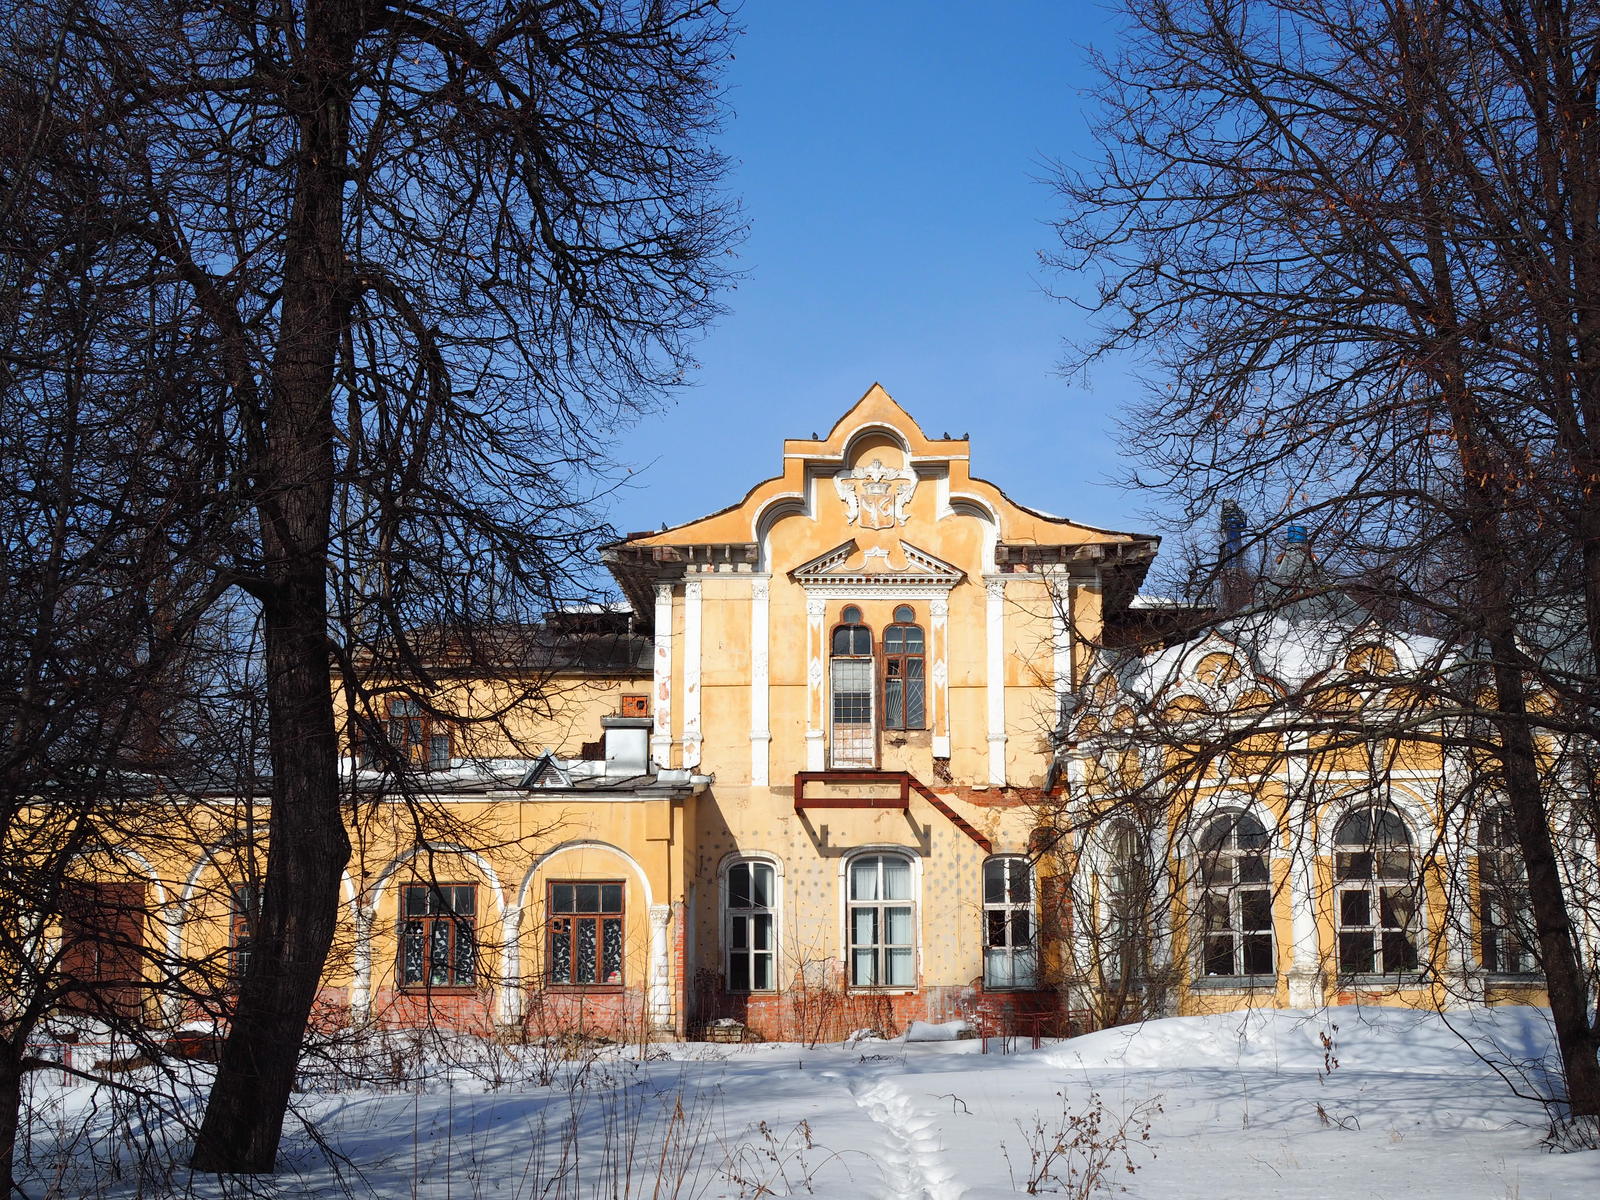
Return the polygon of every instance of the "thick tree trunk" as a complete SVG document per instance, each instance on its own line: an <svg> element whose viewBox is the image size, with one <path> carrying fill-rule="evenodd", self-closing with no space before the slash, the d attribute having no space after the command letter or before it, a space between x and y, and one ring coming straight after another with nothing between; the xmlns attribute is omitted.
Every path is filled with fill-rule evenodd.
<svg viewBox="0 0 1600 1200"><path fill-rule="evenodd" d="M0 1045L0 1197L9 1197L22 1194L18 1188L14 1170L21 1115L21 1071L18 1055L10 1043Z"/></svg>
<svg viewBox="0 0 1600 1200"><path fill-rule="evenodd" d="M262 614L273 779L261 921L191 1163L197 1170L242 1173L272 1171L302 1043L337 925L340 880L351 850L340 806L327 601L335 439L332 397L335 364L348 310L344 289L343 192L348 130L350 61L361 5L331 1L306 5L301 71L289 101L298 118L300 137L293 210L287 232L279 338L266 414L258 506L265 574Z"/></svg>

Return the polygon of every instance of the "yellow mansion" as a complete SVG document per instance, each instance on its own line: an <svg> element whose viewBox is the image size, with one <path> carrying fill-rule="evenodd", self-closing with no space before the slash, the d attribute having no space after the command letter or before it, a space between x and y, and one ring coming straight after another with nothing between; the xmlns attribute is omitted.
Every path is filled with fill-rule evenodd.
<svg viewBox="0 0 1600 1200"><path fill-rule="evenodd" d="M1420 863L1467 863L1439 837L1449 773L1437 753L1413 755L1389 771L1391 799L1336 787L1313 825L1289 828L1279 788L1245 768L1197 789L1185 822L1062 837L1063 822L1116 800L1118 767L1063 731L1094 703L1106 728L1139 719L1140 705L1090 683L1095 646L1154 621L1138 593L1157 539L1085 526L1025 507L974 473L966 438L931 437L876 385L821 438L785 441L780 470L713 515L612 543L603 555L626 604L552 618L546 704L503 722L516 736L500 743L435 715L494 707L497 683L454 677L425 711L398 695L385 709L388 737L416 757L438 828L399 805L364 818L346 885L346 937L324 992L331 1011L386 1023L441 1018L477 1027L565 1028L577 1021L678 1037L720 1027L770 1037L839 1037L853 1028L959 1018L999 1028L1266 1004L1314 1005L1364 995L1404 1001L1538 998L1537 980L1508 915L1459 891L1422 880ZM238 883L237 844L219 836L187 863L148 870L137 885L172 951L224 961L248 952L248 888ZM1304 660L1268 662L1216 637L1138 657L1116 686L1211 711L1254 703ZM1205 869L1177 885L1178 903L1153 903L1159 877L1199 846ZM1117 988L1136 997L1105 1014L1097 997ZM1331 648L1353 671L1370 647ZM1136 924L1137 953L1112 933Z"/></svg>

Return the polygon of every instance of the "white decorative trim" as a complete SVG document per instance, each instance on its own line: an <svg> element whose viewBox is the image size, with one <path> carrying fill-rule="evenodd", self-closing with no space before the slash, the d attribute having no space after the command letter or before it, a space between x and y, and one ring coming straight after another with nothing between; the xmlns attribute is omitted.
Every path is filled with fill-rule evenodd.
<svg viewBox="0 0 1600 1200"><path fill-rule="evenodd" d="M657 769L671 768L671 719L672 619L673 589L671 583L656 583L655 601L654 697L653 702L654 726L651 739L651 757Z"/></svg>
<svg viewBox="0 0 1600 1200"><path fill-rule="evenodd" d="M989 781L991 786L1006 786L1004 665L1004 610L1005 580L1001 578L985 579L986 596L987 702L989 757Z"/></svg>
<svg viewBox="0 0 1600 1200"><path fill-rule="evenodd" d="M823 626L826 610L826 602L821 596L813 595L808 590L806 596L807 626L807 672L806 729L808 770L821 770L821 748L823 744L823 724L825 709L823 690L824 673L821 655L825 648L825 631ZM814 755L818 765L811 765Z"/></svg>
<svg viewBox="0 0 1600 1200"><path fill-rule="evenodd" d="M1063 707L1072 689L1072 632L1070 620L1071 590L1070 581L1057 574L1049 579L1048 588L1052 611L1052 637L1055 704L1054 723L1061 724Z"/></svg>
<svg viewBox="0 0 1600 1200"><path fill-rule="evenodd" d="M819 729L808 729L806 733L806 759L808 771L823 771L826 767L826 745L824 732Z"/></svg>
<svg viewBox="0 0 1600 1200"><path fill-rule="evenodd" d="M932 732L932 752L934 757L948 758L951 738L948 686L948 625L949 603L947 594L929 601L930 626L929 649L932 655L930 674L932 684L929 726Z"/></svg>
<svg viewBox="0 0 1600 1200"><path fill-rule="evenodd" d="M683 716L683 741L682 768L698 767L701 757L701 687L702 597L703 585L700 580L692 578L686 581L684 588L685 603Z"/></svg>
<svg viewBox="0 0 1600 1200"><path fill-rule="evenodd" d="M769 689L770 585L768 576L758 576L751 580L751 685L750 702L751 724L751 782L753 786L765 786L769 784L770 761L770 693Z"/></svg>

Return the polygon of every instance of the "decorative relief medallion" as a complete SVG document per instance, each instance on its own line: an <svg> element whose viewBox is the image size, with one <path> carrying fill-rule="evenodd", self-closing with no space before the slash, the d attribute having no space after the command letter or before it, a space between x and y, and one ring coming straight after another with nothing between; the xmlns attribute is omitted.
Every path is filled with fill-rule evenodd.
<svg viewBox="0 0 1600 1200"><path fill-rule="evenodd" d="M765 600L769 598L769 580L765 578L752 579L752 598L758 600Z"/></svg>
<svg viewBox="0 0 1600 1200"><path fill-rule="evenodd" d="M936 599L931 601L929 606L931 615L935 621L943 621L948 615L949 606L947 600L943 599Z"/></svg>
<svg viewBox="0 0 1600 1200"><path fill-rule="evenodd" d="M819 596L807 596L807 614L814 621L820 622L826 611L826 599Z"/></svg>
<svg viewBox="0 0 1600 1200"><path fill-rule="evenodd" d="M823 680L824 669L822 659L814 656L810 661L808 676L808 683L813 688L820 688Z"/></svg>
<svg viewBox="0 0 1600 1200"><path fill-rule="evenodd" d="M942 657L935 662L932 672L932 679L937 688L944 688L948 680L948 671L946 661Z"/></svg>
<svg viewBox="0 0 1600 1200"><path fill-rule="evenodd" d="M907 521L907 509L916 489L916 474L909 466L896 470L886 467L879 458L874 458L866 465L834 475L834 485L846 508L847 522L868 529L889 529Z"/></svg>

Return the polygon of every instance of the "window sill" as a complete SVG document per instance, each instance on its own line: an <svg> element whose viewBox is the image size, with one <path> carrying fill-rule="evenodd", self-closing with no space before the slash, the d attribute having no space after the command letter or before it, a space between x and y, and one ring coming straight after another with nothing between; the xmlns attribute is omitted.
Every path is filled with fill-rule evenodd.
<svg viewBox="0 0 1600 1200"><path fill-rule="evenodd" d="M845 989L849 994L864 995L909 995L916 994L920 988L916 985L880 986L864 986L850 985Z"/></svg>
<svg viewBox="0 0 1600 1200"><path fill-rule="evenodd" d="M489 988L477 985L435 985L413 984L401 984L398 990L404 995L459 995L486 994Z"/></svg>
<svg viewBox="0 0 1600 1200"><path fill-rule="evenodd" d="M550 992L573 994L623 994L627 988L622 984L547 984L543 990Z"/></svg>
<svg viewBox="0 0 1600 1200"><path fill-rule="evenodd" d="M1340 989L1349 990L1378 991L1427 986L1430 981L1421 971L1389 974L1335 975L1335 983Z"/></svg>
<svg viewBox="0 0 1600 1200"><path fill-rule="evenodd" d="M1485 973L1481 976L1486 986L1501 987L1518 987L1541 988L1546 985L1546 978L1540 973Z"/></svg>
<svg viewBox="0 0 1600 1200"><path fill-rule="evenodd" d="M1250 976L1202 976L1192 981L1190 990L1201 991L1228 992L1244 992L1275 989L1278 981L1278 975L1254 975Z"/></svg>

